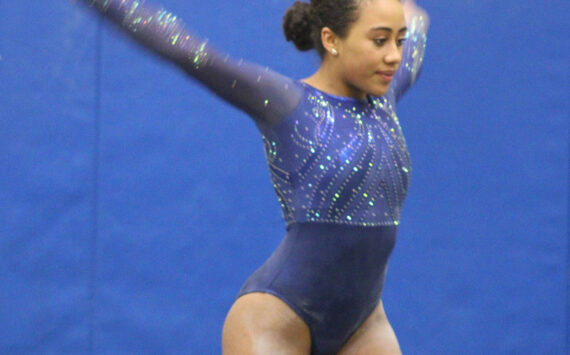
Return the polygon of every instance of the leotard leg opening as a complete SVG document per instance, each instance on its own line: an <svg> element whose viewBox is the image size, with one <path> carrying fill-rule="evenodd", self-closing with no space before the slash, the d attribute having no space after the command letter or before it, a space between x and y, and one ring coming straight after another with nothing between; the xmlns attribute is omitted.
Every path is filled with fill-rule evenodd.
<svg viewBox="0 0 570 355"><path fill-rule="evenodd" d="M317 223L296 223L289 226L286 235L280 245L266 262L250 276L239 292L238 297L253 292L269 293L282 300L305 321L311 331L311 355L336 354L378 305L384 284L387 261L395 243L397 227L393 226L379 227L362 227Z"/></svg>

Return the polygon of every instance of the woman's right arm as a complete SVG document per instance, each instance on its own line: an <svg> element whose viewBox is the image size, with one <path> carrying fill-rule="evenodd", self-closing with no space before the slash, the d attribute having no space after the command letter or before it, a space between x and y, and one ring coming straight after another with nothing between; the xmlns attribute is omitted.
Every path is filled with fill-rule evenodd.
<svg viewBox="0 0 570 355"><path fill-rule="evenodd" d="M141 0L82 0L116 24L132 38L145 47L179 66L189 74L221 97L250 115L257 121L271 126L277 123L297 106L301 95L301 90L292 80L260 66L232 59L227 55L218 52L210 47L206 41L190 33L181 20L175 15L163 8Z"/></svg>

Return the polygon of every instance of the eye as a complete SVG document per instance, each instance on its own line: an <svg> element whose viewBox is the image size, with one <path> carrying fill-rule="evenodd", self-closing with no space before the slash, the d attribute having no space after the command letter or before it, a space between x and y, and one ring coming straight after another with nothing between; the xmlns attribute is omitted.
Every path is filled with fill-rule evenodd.
<svg viewBox="0 0 570 355"><path fill-rule="evenodd" d="M386 38L376 38L378 39L374 39L375 44L379 46L381 46L385 44L387 40Z"/></svg>
<svg viewBox="0 0 570 355"><path fill-rule="evenodd" d="M402 46L407 39L406 36L405 38L401 38L397 40L397 42L398 46Z"/></svg>

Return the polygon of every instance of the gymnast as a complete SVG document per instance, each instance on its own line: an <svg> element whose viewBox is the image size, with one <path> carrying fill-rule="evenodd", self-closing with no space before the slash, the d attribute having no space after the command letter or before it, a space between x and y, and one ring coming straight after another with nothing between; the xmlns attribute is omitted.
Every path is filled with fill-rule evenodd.
<svg viewBox="0 0 570 355"><path fill-rule="evenodd" d="M234 59L210 46L207 41L191 33L179 18L162 7L143 0L83 0L92 8L116 24L143 46L177 65L189 75L219 96L250 115L261 133L271 178L286 222L286 233L281 243L268 260L247 279L225 320L222 337L223 354L401 354L398 341L385 313L381 299L388 259L395 244L403 202L409 185L411 165L406 143L395 111L398 100L417 78L422 65L429 19L427 13L410 0L313 0L309 3L296 1L286 12L283 21L284 35L301 51L316 49L322 64L312 76L299 80L288 78L261 66Z"/></svg>

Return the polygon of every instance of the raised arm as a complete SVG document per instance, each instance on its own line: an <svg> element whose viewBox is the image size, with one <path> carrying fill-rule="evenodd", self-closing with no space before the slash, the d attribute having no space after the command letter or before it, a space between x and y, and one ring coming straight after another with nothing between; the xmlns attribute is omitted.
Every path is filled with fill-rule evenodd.
<svg viewBox="0 0 570 355"><path fill-rule="evenodd" d="M206 41L193 35L179 18L165 9L144 0L82 0L116 24L130 36L145 47L174 63L221 97L250 115L260 124L274 125L294 109L300 100L301 90L292 80L260 66L234 60L210 47Z"/></svg>
<svg viewBox="0 0 570 355"><path fill-rule="evenodd" d="M429 17L426 11L416 5L414 0L402 0L403 4L408 31L407 32L407 39L404 43L401 65L397 72L389 90L397 102L405 92L417 79L421 71L425 51L428 27L429 27Z"/></svg>

